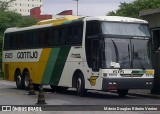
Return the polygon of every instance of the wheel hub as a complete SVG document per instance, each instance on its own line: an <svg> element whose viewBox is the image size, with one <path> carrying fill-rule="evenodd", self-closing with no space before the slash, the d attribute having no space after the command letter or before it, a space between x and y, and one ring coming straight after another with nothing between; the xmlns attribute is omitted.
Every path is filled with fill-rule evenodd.
<svg viewBox="0 0 160 114"><path fill-rule="evenodd" d="M17 84L20 85L21 83L21 76L19 74L17 77Z"/></svg>
<svg viewBox="0 0 160 114"><path fill-rule="evenodd" d="M25 82L24 82L26 87L30 86L29 85L29 77L27 76L25 76Z"/></svg>
<svg viewBox="0 0 160 114"><path fill-rule="evenodd" d="M77 83L77 90L80 91L81 87L81 80L82 79L78 78Z"/></svg>

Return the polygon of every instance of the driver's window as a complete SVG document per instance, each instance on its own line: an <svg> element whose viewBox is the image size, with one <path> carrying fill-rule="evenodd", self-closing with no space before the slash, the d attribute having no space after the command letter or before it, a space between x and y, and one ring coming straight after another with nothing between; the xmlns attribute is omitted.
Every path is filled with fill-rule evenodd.
<svg viewBox="0 0 160 114"><path fill-rule="evenodd" d="M99 50L100 52L99 45L99 40L93 39L92 42L91 50L93 51L91 51L92 55L92 66L93 70L99 70L99 64L100 60L99 55L100 57L100 53Z"/></svg>

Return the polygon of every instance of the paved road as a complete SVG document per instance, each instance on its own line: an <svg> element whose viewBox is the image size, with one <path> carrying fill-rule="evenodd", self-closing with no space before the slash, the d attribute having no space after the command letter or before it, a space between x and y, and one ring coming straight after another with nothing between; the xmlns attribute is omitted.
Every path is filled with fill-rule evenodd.
<svg viewBox="0 0 160 114"><path fill-rule="evenodd" d="M77 96L75 90L71 89L65 93L53 93L49 87L48 86L44 86L44 90L45 100L47 104L45 105L48 106L52 105L56 106L60 105L65 107L69 105L71 109L74 106L82 105L81 109L83 110L82 106L84 109L88 106L86 105L90 105L94 106L95 105L102 106L103 109L103 106L114 105L119 105L123 106L127 105L146 105L144 106L151 105L160 105L160 100L151 98L143 97L138 96L128 95L124 98L120 98L117 94L113 93L100 92L94 91L89 91L88 95L85 97L81 97ZM28 95L28 91L16 89L15 83L7 81L1 80L0 81L0 105L32 105L37 106L38 94L37 90L36 93L36 95ZM151 112L147 111L137 111L139 112L134 111L125 112L127 111L121 111L117 113L120 114L129 114L132 112L132 114L159 114L160 112L154 111ZM97 112L92 112L88 111L87 113L92 113L92 114L96 113L101 114L106 114L106 112L105 111ZM115 114L118 112L114 111L108 112L107 110L107 114L109 113L111 114ZM53 112L56 114L61 114L59 113L66 114L66 112L65 112ZM81 112L76 112L77 114L84 113L84 112L79 111ZM49 114L52 112L48 112L44 114ZM71 114L75 112L73 112L68 113ZM90 108L94 108L94 109L96 108L92 107ZM42 114L45 112L41 112ZM33 113L36 114L36 112ZM86 107L83 106L85 105Z"/></svg>

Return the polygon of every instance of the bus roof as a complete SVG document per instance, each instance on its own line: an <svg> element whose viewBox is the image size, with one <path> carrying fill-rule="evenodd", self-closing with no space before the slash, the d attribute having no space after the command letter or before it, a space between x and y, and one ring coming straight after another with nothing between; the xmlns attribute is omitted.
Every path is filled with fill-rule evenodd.
<svg viewBox="0 0 160 114"><path fill-rule="evenodd" d="M56 16L55 18L46 20L43 20L37 23L37 25L51 24L55 25L54 26L62 24L64 21L76 20L77 19L81 17L77 16L74 16L68 15L70 16Z"/></svg>
<svg viewBox="0 0 160 114"><path fill-rule="evenodd" d="M27 27L21 27L23 28L15 27L6 29L5 33L14 32L24 31L27 30L31 30L35 29L48 27L60 25L66 22L69 22L73 20L77 20L82 17L78 16L58 16L58 17L51 19L44 20L39 22L35 25Z"/></svg>
<svg viewBox="0 0 160 114"><path fill-rule="evenodd" d="M125 22L140 23L148 23L147 21L139 19L127 17L115 16L101 16L89 17L73 16L61 16L63 17L59 17L51 19L41 21L36 24L38 25L28 26L30 27L16 28L18 27L10 28L6 29L5 33L11 32L15 32L29 30L35 29L48 27L60 25L65 23L74 21L78 20L76 21L80 20L87 21L96 20L105 21L120 22Z"/></svg>
<svg viewBox="0 0 160 114"><path fill-rule="evenodd" d="M147 21L139 19L127 17L117 16L96 16L94 17L85 17L84 21L85 19L85 21L96 20L107 21L120 22L126 22L139 23L149 23Z"/></svg>
<svg viewBox="0 0 160 114"><path fill-rule="evenodd" d="M23 28L15 27L6 29L5 33L13 32L17 32L22 31L31 30L40 28L51 27L53 25L51 24L48 24L44 25L35 25L27 27L21 27Z"/></svg>

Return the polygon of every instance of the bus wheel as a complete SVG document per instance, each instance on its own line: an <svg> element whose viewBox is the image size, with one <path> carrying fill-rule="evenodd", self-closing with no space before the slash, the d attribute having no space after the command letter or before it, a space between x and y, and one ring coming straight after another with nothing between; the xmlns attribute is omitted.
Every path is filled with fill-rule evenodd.
<svg viewBox="0 0 160 114"><path fill-rule="evenodd" d="M82 97L85 96L86 92L85 85L84 78L82 74L79 74L76 80L76 86L77 94Z"/></svg>
<svg viewBox="0 0 160 114"><path fill-rule="evenodd" d="M17 88L19 89L23 89L22 77L20 71L17 71L15 75L15 79Z"/></svg>
<svg viewBox="0 0 160 114"><path fill-rule="evenodd" d="M125 97L128 93L128 89L123 89L121 90L117 90L118 95L121 97Z"/></svg>
<svg viewBox="0 0 160 114"><path fill-rule="evenodd" d="M23 78L24 77L23 83L24 89L28 90L29 88L29 86L30 76L28 71L25 71L24 74Z"/></svg>

